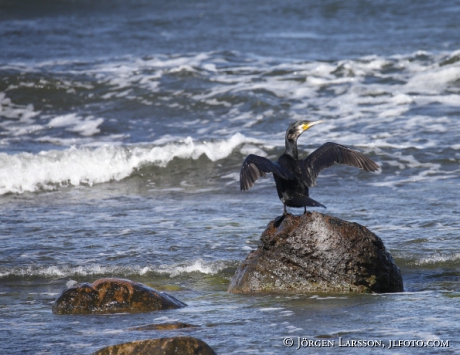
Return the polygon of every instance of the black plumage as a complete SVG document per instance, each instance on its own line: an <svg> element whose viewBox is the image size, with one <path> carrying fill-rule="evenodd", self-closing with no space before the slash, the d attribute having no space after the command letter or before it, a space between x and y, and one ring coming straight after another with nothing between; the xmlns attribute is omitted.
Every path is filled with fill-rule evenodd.
<svg viewBox="0 0 460 355"><path fill-rule="evenodd" d="M309 197L309 188L315 185L319 172L337 163L351 166L373 172L378 170L380 166L363 154L340 144L329 142L324 144L304 159L298 160L297 139L305 130L323 121L299 121L291 124L286 131L285 143L286 149L276 162L253 154L248 155L244 161L240 173L240 189L245 191L252 187L257 179L264 176L268 173L273 173L279 198L284 203L284 213L286 213L286 207L304 207L305 212L307 207L326 207Z"/></svg>

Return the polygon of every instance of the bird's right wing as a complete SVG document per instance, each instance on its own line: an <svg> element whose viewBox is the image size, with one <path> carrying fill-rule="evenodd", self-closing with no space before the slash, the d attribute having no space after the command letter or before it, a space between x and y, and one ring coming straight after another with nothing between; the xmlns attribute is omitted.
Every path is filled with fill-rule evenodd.
<svg viewBox="0 0 460 355"><path fill-rule="evenodd" d="M268 159L253 154L249 154L245 159L241 168L240 175L240 187L243 192L251 188L259 177L264 177L268 173L272 173L289 180L294 178L293 174L287 170L277 163L273 162Z"/></svg>
<svg viewBox="0 0 460 355"><path fill-rule="evenodd" d="M304 177L309 187L314 186L318 175L323 169L330 167L336 163L359 168L369 172L373 172L378 170L381 168L376 163L365 155L359 152L342 145L336 143L328 142L321 146L307 157L304 161L304 168L306 169Z"/></svg>

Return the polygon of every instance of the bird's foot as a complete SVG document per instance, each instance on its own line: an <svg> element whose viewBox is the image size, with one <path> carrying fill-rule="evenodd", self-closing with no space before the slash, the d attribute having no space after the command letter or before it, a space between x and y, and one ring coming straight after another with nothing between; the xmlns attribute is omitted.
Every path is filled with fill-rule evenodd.
<svg viewBox="0 0 460 355"><path fill-rule="evenodd" d="M276 228L278 228L280 226L287 214L288 213L282 213L284 214L280 216L276 218L275 217L274 226Z"/></svg>

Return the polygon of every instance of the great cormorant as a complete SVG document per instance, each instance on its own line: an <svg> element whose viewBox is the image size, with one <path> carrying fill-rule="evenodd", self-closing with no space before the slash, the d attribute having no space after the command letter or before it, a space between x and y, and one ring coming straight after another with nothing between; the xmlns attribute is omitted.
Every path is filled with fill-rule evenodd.
<svg viewBox="0 0 460 355"><path fill-rule="evenodd" d="M314 125L324 122L320 121L298 121L291 124L286 131L285 142L286 151L275 162L253 154L248 155L244 161L240 173L240 189L245 191L252 187L257 179L264 176L268 173L273 173L279 198L284 203L284 214L287 213L286 206L299 208L304 206L304 214L307 207L327 207L309 197L309 188L315 185L318 174L324 169L329 167L336 163L343 164L363 169L369 172L377 171L379 167L375 162L363 154L340 144L329 142L322 145L304 159L298 159L297 140L302 133Z"/></svg>

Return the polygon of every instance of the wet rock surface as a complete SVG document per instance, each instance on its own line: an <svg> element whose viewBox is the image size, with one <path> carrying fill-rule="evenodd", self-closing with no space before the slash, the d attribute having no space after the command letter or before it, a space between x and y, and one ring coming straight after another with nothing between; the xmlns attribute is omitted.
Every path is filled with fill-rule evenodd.
<svg viewBox="0 0 460 355"><path fill-rule="evenodd" d="M159 292L143 284L124 279L110 278L96 280L92 284L84 283L76 284L64 290L54 303L52 307L53 313L58 314L112 313L125 312L145 312L166 309L174 309L186 306L186 304L178 300L174 297L166 293Z"/></svg>
<svg viewBox="0 0 460 355"><path fill-rule="evenodd" d="M171 338L163 338L129 342L107 347L92 354L95 355L153 355L173 355L217 355L203 340L191 337L173 337Z"/></svg>
<svg viewBox="0 0 460 355"><path fill-rule="evenodd" d="M403 291L403 281L399 270L380 238L363 226L316 212L308 212L300 216L288 215L283 219L277 219L270 222L261 237L261 244L256 251L252 251L238 268L229 286L228 291L234 293L285 292L357 292L361 293L374 292L378 293Z"/></svg>

